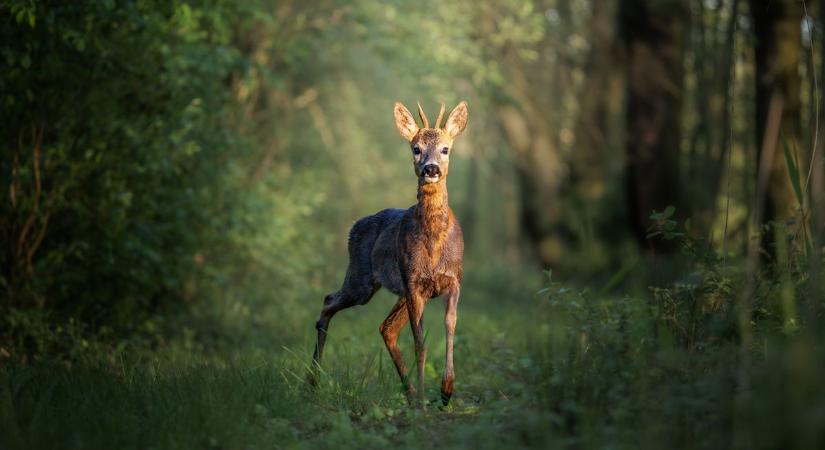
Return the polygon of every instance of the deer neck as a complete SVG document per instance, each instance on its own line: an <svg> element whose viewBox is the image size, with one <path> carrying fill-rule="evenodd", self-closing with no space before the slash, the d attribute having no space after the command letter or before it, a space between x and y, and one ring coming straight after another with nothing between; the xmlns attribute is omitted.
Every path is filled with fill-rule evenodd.
<svg viewBox="0 0 825 450"><path fill-rule="evenodd" d="M419 183L417 196L418 200L416 211L417 226L425 238L425 244L430 254L434 256L439 254L445 240L449 226L450 210L448 203L448 195L446 185L446 180L442 178L436 183Z"/></svg>

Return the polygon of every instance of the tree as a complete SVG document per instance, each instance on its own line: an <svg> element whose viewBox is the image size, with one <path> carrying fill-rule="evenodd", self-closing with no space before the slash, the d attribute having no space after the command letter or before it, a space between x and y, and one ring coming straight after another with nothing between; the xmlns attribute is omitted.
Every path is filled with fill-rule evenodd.
<svg viewBox="0 0 825 450"><path fill-rule="evenodd" d="M620 113L623 81L622 72L621 49L615 40L616 24L616 8L614 2L605 0L592 0L592 14L589 21L590 50L583 67L584 77L582 92L592 94L580 96L580 108L576 124L574 151L571 155L571 181L578 196L584 199L597 200L602 196L606 188L611 161L615 161L614 154L610 151L617 147L611 141L615 122Z"/></svg>
<svg viewBox="0 0 825 450"><path fill-rule="evenodd" d="M687 192L691 200L692 214L692 223L699 232L706 233L712 229L716 217L718 197L731 151L733 131L733 102L737 22L741 17L739 13L741 2L737 0L719 0L715 5L702 2L692 2L690 65L694 81L692 89L685 94L694 97L691 107L692 115L684 120L692 124L687 140L687 154L685 171Z"/></svg>
<svg viewBox="0 0 825 450"><path fill-rule="evenodd" d="M490 95L498 123L511 154L515 179L518 186L519 223L525 239L534 251L533 256L545 267L557 264L564 253L564 243L571 234L563 222L563 206L567 198L565 191L569 184L569 164L564 135L572 135L570 118L564 102L578 91L577 83L571 75L576 64L579 50L565 43L576 34L574 6L581 6L575 2L521 2L515 1L485 7L481 16L482 29L487 59L496 63L500 69L503 81L492 89ZM513 29L513 23L525 24Z"/></svg>
<svg viewBox="0 0 825 450"><path fill-rule="evenodd" d="M786 144L792 151L801 141L801 102L800 93L801 83L799 72L801 47L800 8L795 0L776 0L769 2L751 0L750 5L755 41L754 51L756 63L756 124L755 129L757 146L757 195L764 194L764 198L757 198L758 222L762 219L779 221L787 218L796 211L798 205L791 183L783 149ZM765 250L771 252L773 238L768 232L762 242Z"/></svg>
<svg viewBox="0 0 825 450"><path fill-rule="evenodd" d="M626 87L627 93L626 130L626 147L627 161L625 184L627 198L629 226L640 245L645 245L650 213L672 205L685 209L687 205L682 193L680 170L681 117L684 44L689 15L685 2L681 0L658 1L650 0L622 0L619 7L620 33L626 54ZM670 246L653 243L657 249L667 250Z"/></svg>

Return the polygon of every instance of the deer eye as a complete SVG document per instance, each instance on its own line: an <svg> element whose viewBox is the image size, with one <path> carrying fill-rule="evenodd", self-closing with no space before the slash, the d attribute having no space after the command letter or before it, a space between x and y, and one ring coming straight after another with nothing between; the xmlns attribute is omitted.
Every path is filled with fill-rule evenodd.
<svg viewBox="0 0 825 450"><path fill-rule="evenodd" d="M413 151L414 155L420 155L421 153L421 149L417 146L413 148Z"/></svg>
<svg viewBox="0 0 825 450"><path fill-rule="evenodd" d="M445 155L448 154L449 150L448 147L444 147L441 149L441 153Z"/></svg>

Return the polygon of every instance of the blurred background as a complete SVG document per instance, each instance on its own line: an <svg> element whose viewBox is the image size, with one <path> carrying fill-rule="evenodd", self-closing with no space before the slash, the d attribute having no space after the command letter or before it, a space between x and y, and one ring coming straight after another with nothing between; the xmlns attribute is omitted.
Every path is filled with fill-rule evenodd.
<svg viewBox="0 0 825 450"><path fill-rule="evenodd" d="M552 270L557 279L607 292L646 290L647 284L680 279L685 241L694 242L691 252L734 261L794 261L794 248L818 254L821 248L823 173L819 116L823 59L823 11L819 2L736 0L608 0L386 1L93 1L8 0L1 3L0 100L3 104L0 219L2 284L0 350L6 355L60 354L73 351L72 333L116 336L155 329L183 311L187 328L204 319L204 331L237 314L239 329L258 319L276 343L296 333L292 326L271 325L274 317L292 317L309 331L324 294L338 288L346 264L346 234L353 220L387 207L407 207L415 202L416 185L407 145L396 133L390 108L397 99L412 107L418 100L432 117L442 101L450 108L467 99L470 113L468 130L457 142L449 183L451 204L465 231L468 273L492 274L496 280L540 279L542 270Z"/></svg>
<svg viewBox="0 0 825 450"><path fill-rule="evenodd" d="M820 0L497 0L416 1L326 0L0 0L0 448L225 448L426 447L517 448L825 448L825 311L822 262L825 186L822 80L825 76L825 7ZM417 198L409 146L394 129L393 102L420 103L432 119L443 101L449 110L466 99L470 124L455 144L449 180L450 203L463 227L467 251L456 342L456 394L449 409L435 410L444 354L442 308L427 308L429 415L407 408L377 330L395 298L380 292L367 307L344 310L332 321L321 386L309 393L304 382L323 296L339 287L345 272L347 231L356 219L389 207L409 207ZM407 330L400 345L412 362Z"/></svg>

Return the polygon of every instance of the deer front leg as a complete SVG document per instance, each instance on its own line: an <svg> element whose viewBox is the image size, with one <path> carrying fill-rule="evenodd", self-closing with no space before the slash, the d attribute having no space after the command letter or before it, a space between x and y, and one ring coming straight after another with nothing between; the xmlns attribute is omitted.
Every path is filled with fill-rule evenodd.
<svg viewBox="0 0 825 450"><path fill-rule="evenodd" d="M449 290L445 300L445 319L446 341L446 359L444 373L442 380L441 391L441 399L444 406L448 405L453 392L454 379L453 350L454 335L457 318L457 306L460 295L460 285L456 284Z"/></svg>
<svg viewBox="0 0 825 450"><path fill-rule="evenodd" d="M398 337L402 329L407 323L409 319L409 314L407 310L406 299L401 296L379 329L395 366L409 400L412 400L415 390L408 376L406 368L399 348L397 344Z"/></svg>
<svg viewBox="0 0 825 450"><path fill-rule="evenodd" d="M407 307L414 340L417 363L418 400L419 406L424 407L424 372L427 353L424 340L423 321L423 313L426 300L424 297L410 289L411 293L408 298Z"/></svg>

